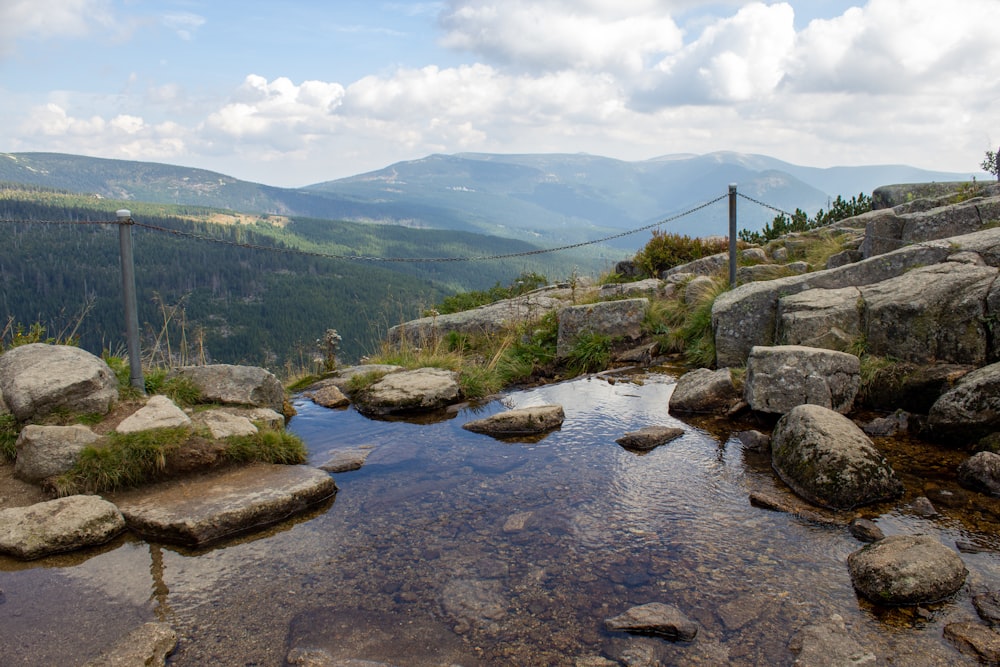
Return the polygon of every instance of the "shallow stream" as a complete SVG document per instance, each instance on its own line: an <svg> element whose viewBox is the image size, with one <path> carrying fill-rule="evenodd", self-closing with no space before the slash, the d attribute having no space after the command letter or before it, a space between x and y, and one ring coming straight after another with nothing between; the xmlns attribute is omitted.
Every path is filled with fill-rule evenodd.
<svg viewBox="0 0 1000 667"><path fill-rule="evenodd" d="M603 656L631 665L791 665L796 655L788 647L798 629L840 615L849 634L884 664L931 665L979 664L944 641L941 628L952 621L977 621L970 594L1000 584L1000 547L996 507L990 499L971 499L960 509L938 506L943 513L931 520L910 512L908 503L917 495L952 491L965 499L951 472L962 455L904 441L881 444L907 486L907 496L896 505L866 509L886 533L930 532L947 545L965 544L962 557L970 571L968 586L948 602L914 609L881 610L858 598L851 585L845 557L862 546L845 528L755 507L748 502L750 491L779 489L766 456L746 451L732 433L741 426L708 420L680 422L665 412L675 377L667 370L613 379L591 377L519 392L476 408L461 409L430 423L367 420L352 409L328 410L301 399L289 428L304 439L317 466L335 450L371 444L373 449L362 470L335 475L340 490L334 501L305 516L207 550L192 551L126 537L100 549L23 564L0 557L0 665L81 665L142 622L163 619L178 630L181 642L169 665L282 665L290 649L322 649L337 658L379 661L407 667L450 665L573 665L579 657ZM507 408L562 403L567 417L561 429L533 442L506 442L463 431L460 424ZM607 632L602 620L652 600L674 604L701 626L697 638L688 644ZM643 456L621 449L614 438L652 423L683 426L686 435Z"/></svg>

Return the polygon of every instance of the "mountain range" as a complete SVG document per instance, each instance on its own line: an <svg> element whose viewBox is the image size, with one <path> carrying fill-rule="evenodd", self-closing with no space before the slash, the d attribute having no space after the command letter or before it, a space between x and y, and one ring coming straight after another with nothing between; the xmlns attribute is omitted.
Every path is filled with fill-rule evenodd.
<svg viewBox="0 0 1000 667"><path fill-rule="evenodd" d="M242 212L390 224L419 228L457 230L531 241L543 247L580 243L643 227L677 215L726 194L730 183L737 184L738 192L774 208L766 208L746 199L739 200L739 228L757 230L775 217L775 210L817 212L838 195L849 197L891 183L968 180L970 174L930 171L899 165L818 168L795 165L762 155L719 152L703 155L679 154L632 162L585 154L480 154L431 155L421 159L397 163L376 171L296 188L282 188L248 182L211 171L157 163L114 160L54 153L0 153L0 181L37 185L107 198L222 208ZM692 236L725 235L728 228L728 207L723 201L665 224L662 229ZM642 232L613 240L611 245L630 252L644 245L649 235Z"/></svg>

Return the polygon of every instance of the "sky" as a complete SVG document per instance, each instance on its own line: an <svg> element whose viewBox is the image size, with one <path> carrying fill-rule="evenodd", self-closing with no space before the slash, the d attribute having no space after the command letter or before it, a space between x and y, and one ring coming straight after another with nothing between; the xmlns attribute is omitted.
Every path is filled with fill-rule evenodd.
<svg viewBox="0 0 1000 667"><path fill-rule="evenodd" d="M976 174L985 152L1000 143L1000 0L791 0L784 2L665 0L282 0L0 0L0 152L49 151L200 167L264 184L296 187L367 172L436 153L587 153L632 161L672 154L730 151L768 155L800 165L816 167L903 164L934 170Z"/></svg>

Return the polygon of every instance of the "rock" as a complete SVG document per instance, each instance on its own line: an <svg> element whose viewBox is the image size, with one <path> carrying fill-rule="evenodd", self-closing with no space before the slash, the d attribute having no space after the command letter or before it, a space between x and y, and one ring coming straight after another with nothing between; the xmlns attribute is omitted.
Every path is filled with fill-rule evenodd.
<svg viewBox="0 0 1000 667"><path fill-rule="evenodd" d="M848 249L832 255L828 259L825 268L828 269L837 268L842 266L860 261L865 258L863 252L859 249Z"/></svg>
<svg viewBox="0 0 1000 667"><path fill-rule="evenodd" d="M360 469L364 464L368 456L375 447L371 445L362 445L364 446L353 447L330 452L328 460L319 466L320 469L331 473L339 473L352 471Z"/></svg>
<svg viewBox="0 0 1000 667"><path fill-rule="evenodd" d="M995 590L973 595L972 602L980 618L986 622L992 627L997 627L1000 623L1000 596Z"/></svg>
<svg viewBox="0 0 1000 667"><path fill-rule="evenodd" d="M778 346L774 347L753 347L748 360L744 394L744 398L754 411L783 414L801 404L813 404L845 414L851 409L860 384L860 362L856 356L841 352L798 346Z"/></svg>
<svg viewBox="0 0 1000 667"><path fill-rule="evenodd" d="M154 395L149 398L146 405L122 421L115 429L118 433L131 433L161 428L175 428L188 426L192 423L190 418L167 397L160 395Z"/></svg>
<svg viewBox="0 0 1000 667"><path fill-rule="evenodd" d="M534 511L526 511L517 513L507 518L502 529L504 533L519 532L525 529L534 516Z"/></svg>
<svg viewBox="0 0 1000 667"><path fill-rule="evenodd" d="M926 518L930 518L938 515L938 512L930 500L926 496L921 496L914 499L910 506L914 513L919 516Z"/></svg>
<svg viewBox="0 0 1000 667"><path fill-rule="evenodd" d="M739 432L735 434L737 438L741 443L744 449L748 451L761 452L768 451L770 447L770 436L755 430L748 430Z"/></svg>
<svg viewBox="0 0 1000 667"><path fill-rule="evenodd" d="M634 341L642 336L642 323L650 301L645 298L635 298L565 307L559 313L559 324L557 338L557 357L564 358L568 355L576 339L583 333L603 334L613 338L621 338Z"/></svg>
<svg viewBox="0 0 1000 667"><path fill-rule="evenodd" d="M729 261L728 253L720 253L694 260L685 264L675 266L661 272L660 278L666 279L677 274L693 274L703 276L711 276L727 269Z"/></svg>
<svg viewBox="0 0 1000 667"><path fill-rule="evenodd" d="M223 364L200 366L188 366L177 369L175 374L192 382L199 389L203 402L209 402L269 408L278 412L282 411L284 399L284 389L275 376L263 368L247 366Z"/></svg>
<svg viewBox="0 0 1000 667"><path fill-rule="evenodd" d="M701 303L712 295L717 289L717 281L707 276L696 276L684 287L684 302L689 306L694 307Z"/></svg>
<svg viewBox="0 0 1000 667"><path fill-rule="evenodd" d="M875 654L866 650L855 640L847 634L847 629L842 617L834 614L828 622L809 625L798 631L791 641L789 649L798 654L794 667L847 667L857 665L875 664L877 660Z"/></svg>
<svg viewBox="0 0 1000 667"><path fill-rule="evenodd" d="M330 408L335 408L346 407L350 402L348 399L337 386L331 384L321 388L308 394L309 398L315 403L323 407Z"/></svg>
<svg viewBox="0 0 1000 667"><path fill-rule="evenodd" d="M692 641L696 636L698 629L697 625L687 617L675 606L661 603L654 602L631 608L621 615L604 620L608 630L660 636L670 640Z"/></svg>
<svg viewBox="0 0 1000 667"><path fill-rule="evenodd" d="M362 364L362 365L339 368L333 376L320 381L310 386L307 392L316 392L328 386L334 386L347 395L351 379L356 376L360 376L368 374L377 374L382 376L405 370L402 366L386 364Z"/></svg>
<svg viewBox="0 0 1000 667"><path fill-rule="evenodd" d="M29 424L22 429L16 442L17 453L14 472L19 479L34 483L40 482L50 477L63 474L74 466L84 448L98 441L99 437L84 425L64 426L42 426Z"/></svg>
<svg viewBox="0 0 1000 667"><path fill-rule="evenodd" d="M312 648L293 648L287 655L286 660L288 664L304 667L396 667L388 663L365 660L336 658L325 650Z"/></svg>
<svg viewBox="0 0 1000 667"><path fill-rule="evenodd" d="M646 427L634 432L628 432L615 441L624 448L629 450L648 451L677 438L684 434L684 430L680 428L654 425Z"/></svg>
<svg viewBox="0 0 1000 667"><path fill-rule="evenodd" d="M247 466L149 486L112 495L131 529L149 539L194 546L200 546L286 519L332 497L338 489L328 473L306 466L253 464Z"/></svg>
<svg viewBox="0 0 1000 667"><path fill-rule="evenodd" d="M236 415L220 410L213 409L197 413L195 419L195 423L208 429L213 439L222 439L237 436L248 436L258 434L258 429L248 417Z"/></svg>
<svg viewBox="0 0 1000 667"><path fill-rule="evenodd" d="M166 659L177 647L177 635L173 628L164 623L150 622L141 626L124 637L112 648L97 658L86 663L85 667L160 667L166 664Z"/></svg>
<svg viewBox="0 0 1000 667"><path fill-rule="evenodd" d="M1000 634L984 626L972 623L957 622L946 625L943 632L945 637L950 641L963 653L977 657L982 663L993 665L1000 664Z"/></svg>
<svg viewBox="0 0 1000 667"><path fill-rule="evenodd" d="M602 300L616 299L640 296L650 296L662 298L666 298L672 295L675 287L656 277L639 281L624 283L615 283L602 285L599 289L599 295Z"/></svg>
<svg viewBox="0 0 1000 667"><path fill-rule="evenodd" d="M1000 430L1000 363L995 363L980 368L965 375L958 380L953 388L946 392L933 404L928 415L928 425L934 437L948 442L963 443L968 440L976 440L994 431Z"/></svg>
<svg viewBox="0 0 1000 667"><path fill-rule="evenodd" d="M715 371L703 368L690 371L681 376L669 399L668 411L672 413L728 413L739 403L740 397L733 383L730 371L727 367Z"/></svg>
<svg viewBox="0 0 1000 667"><path fill-rule="evenodd" d="M618 667L619 663L600 656L579 656L574 661L573 667Z"/></svg>
<svg viewBox="0 0 1000 667"><path fill-rule="evenodd" d="M789 345L799 345L846 352L862 335L861 291L856 287L851 286L838 289L813 289L779 298L777 312L777 329L775 338Z"/></svg>
<svg viewBox="0 0 1000 667"><path fill-rule="evenodd" d="M259 424L265 428L273 430L282 430L285 426L285 417L282 413L269 408L252 408L233 406L225 406L213 409L216 412L220 412L236 416L245 417L253 423Z"/></svg>
<svg viewBox="0 0 1000 667"><path fill-rule="evenodd" d="M421 368L415 370L396 372L385 376L355 397L355 406L358 411L370 415L381 416L400 413L437 410L459 399L460 393L457 373L448 370L435 368Z"/></svg>
<svg viewBox="0 0 1000 667"><path fill-rule="evenodd" d="M889 606L922 604L940 601L955 593L964 583L968 572L958 554L931 536L921 535L893 535L866 546L850 554L847 560L851 578L855 588L872 602Z"/></svg>
<svg viewBox="0 0 1000 667"><path fill-rule="evenodd" d="M903 487L889 464L859 428L847 418L827 408L814 405L801 405L793 409L779 420L772 435L772 466L778 474L798 495L818 505L835 509L847 509L897 497L903 493Z"/></svg>
<svg viewBox="0 0 1000 667"><path fill-rule="evenodd" d="M59 411L106 414L118 402L118 384L115 375L104 361L88 352L77 347L36 343L13 348L0 355L0 389L11 412L19 421L25 422Z"/></svg>
<svg viewBox="0 0 1000 667"><path fill-rule="evenodd" d="M650 343L636 347L614 354L614 360L619 362L639 364L643 366L647 366L651 364L654 358L658 354L660 347L660 343L655 341Z"/></svg>
<svg viewBox="0 0 1000 667"><path fill-rule="evenodd" d="M76 495L27 506L0 510L0 552L25 560L102 544L110 540L125 530L125 521L116 506L98 496Z"/></svg>
<svg viewBox="0 0 1000 667"><path fill-rule="evenodd" d="M565 415L561 405L543 405L505 411L486 418L465 423L462 428L473 432L485 434L497 437L503 437L543 433L560 427L565 419Z"/></svg>
<svg viewBox="0 0 1000 667"><path fill-rule="evenodd" d="M883 531L879 528L875 522L869 519L859 517L854 519L849 523L848 527L850 534L860 541L868 543L879 541L885 537Z"/></svg>
<svg viewBox="0 0 1000 667"><path fill-rule="evenodd" d="M761 263L767 262L767 255L764 249L759 247L749 247L751 248L746 248L740 251L740 257L745 261Z"/></svg>
<svg viewBox="0 0 1000 667"><path fill-rule="evenodd" d="M966 488L995 496L1000 496L1000 454L995 454L991 452L980 452L966 460L958 466L957 475L959 483Z"/></svg>
<svg viewBox="0 0 1000 667"><path fill-rule="evenodd" d="M891 416L876 418L862 426L863 432L871 437L887 437L896 435L901 432L906 432L908 428L909 420L906 412L897 412Z"/></svg>
<svg viewBox="0 0 1000 667"><path fill-rule="evenodd" d="M924 365L896 361L875 372L873 377L866 383L866 392L858 398L865 406L881 410L895 411L900 410L916 414L927 415L934 403L962 377L975 369L967 365L946 364Z"/></svg>

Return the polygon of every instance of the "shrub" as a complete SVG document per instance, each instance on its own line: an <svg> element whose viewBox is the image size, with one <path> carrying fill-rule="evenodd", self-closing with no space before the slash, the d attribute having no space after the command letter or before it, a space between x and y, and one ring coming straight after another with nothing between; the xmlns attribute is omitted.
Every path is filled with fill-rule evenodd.
<svg viewBox="0 0 1000 667"><path fill-rule="evenodd" d="M723 252L728 251L728 239L720 238L705 239L654 230L651 238L644 248L635 255L633 262L645 275L652 277L658 276L661 271L698 259Z"/></svg>
<svg viewBox="0 0 1000 667"><path fill-rule="evenodd" d="M445 298L432 310L437 314L449 314L472 309L479 306L518 296L548 284L547 278L543 275L532 272L523 272L508 286L504 287L498 282L491 288L487 290L463 292Z"/></svg>

